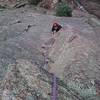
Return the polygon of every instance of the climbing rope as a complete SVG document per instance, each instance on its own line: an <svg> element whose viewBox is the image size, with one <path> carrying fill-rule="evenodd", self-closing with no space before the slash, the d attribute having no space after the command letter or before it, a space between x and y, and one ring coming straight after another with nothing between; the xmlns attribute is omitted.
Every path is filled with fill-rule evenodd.
<svg viewBox="0 0 100 100"><path fill-rule="evenodd" d="M52 95L51 100L57 100L57 79L55 75L53 73L52 79L52 83L53 81L52 86Z"/></svg>

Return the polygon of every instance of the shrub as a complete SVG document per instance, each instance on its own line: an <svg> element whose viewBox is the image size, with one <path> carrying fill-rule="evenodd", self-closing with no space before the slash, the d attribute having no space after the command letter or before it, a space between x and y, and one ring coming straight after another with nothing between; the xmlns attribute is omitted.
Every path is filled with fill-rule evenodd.
<svg viewBox="0 0 100 100"><path fill-rule="evenodd" d="M58 6L56 10L56 14L57 16L61 16L72 17L72 11L70 7L66 4L62 4Z"/></svg>
<svg viewBox="0 0 100 100"><path fill-rule="evenodd" d="M29 3L35 5L36 5L43 0L29 0Z"/></svg>

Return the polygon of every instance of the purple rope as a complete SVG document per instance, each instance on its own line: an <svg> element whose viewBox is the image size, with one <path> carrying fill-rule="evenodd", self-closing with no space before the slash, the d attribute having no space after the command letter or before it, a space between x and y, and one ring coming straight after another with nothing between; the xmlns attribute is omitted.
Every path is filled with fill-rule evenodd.
<svg viewBox="0 0 100 100"><path fill-rule="evenodd" d="M52 95L51 100L57 100L57 80L55 75L53 75L52 80L53 84L52 85Z"/></svg>

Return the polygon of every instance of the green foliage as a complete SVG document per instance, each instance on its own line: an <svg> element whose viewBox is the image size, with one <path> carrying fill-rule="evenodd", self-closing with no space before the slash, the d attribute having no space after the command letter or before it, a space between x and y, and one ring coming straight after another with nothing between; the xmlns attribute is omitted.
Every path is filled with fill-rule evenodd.
<svg viewBox="0 0 100 100"><path fill-rule="evenodd" d="M29 0L29 3L35 5L36 5L40 2L42 1L40 0Z"/></svg>
<svg viewBox="0 0 100 100"><path fill-rule="evenodd" d="M58 16L62 16L60 17L64 16L68 17L72 17L72 11L70 7L66 4L62 4L58 6L56 10L56 15Z"/></svg>
<svg viewBox="0 0 100 100"><path fill-rule="evenodd" d="M93 85L91 86L87 86L89 87L85 88L85 85L77 82L78 83L76 83L72 81L71 80L68 84L68 86L71 90L75 91L80 94L80 97L81 95L84 99L85 100L91 100L92 97L96 96L96 91L94 86Z"/></svg>

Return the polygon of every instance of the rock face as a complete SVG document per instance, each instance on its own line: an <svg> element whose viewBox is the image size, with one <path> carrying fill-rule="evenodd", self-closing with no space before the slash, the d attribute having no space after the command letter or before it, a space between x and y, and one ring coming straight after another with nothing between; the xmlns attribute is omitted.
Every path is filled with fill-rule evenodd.
<svg viewBox="0 0 100 100"><path fill-rule="evenodd" d="M51 96L52 84L52 75L46 71L42 69L38 66L36 65L38 64L31 63L31 62L27 60L20 59L16 61L16 64L9 65L9 69L10 68L6 75L6 76L3 82L2 83L2 87L3 87L2 91L1 100L12 100L10 99L15 100L50 100ZM62 81L58 79L58 98L61 99L65 100L69 98L72 100L79 100L83 98L81 96L77 96L77 92L76 92L72 90L70 90L70 85L69 87ZM65 86L67 87L64 87Z"/></svg>
<svg viewBox="0 0 100 100"><path fill-rule="evenodd" d="M60 31L60 34L53 46L53 49L52 47L49 57L50 55L50 58L55 62L49 66L51 66L51 68L50 72L52 72L56 74L58 74L56 75L62 78L74 80L78 78L81 80L81 79L85 80L98 78L98 80L100 76L99 71L99 61L95 59L97 59L96 55L96 51L97 47L96 46L93 42L93 41L87 39L78 34L77 35L77 30L75 34L75 30L73 28L71 29L66 28L65 30Z"/></svg>
<svg viewBox="0 0 100 100"><path fill-rule="evenodd" d="M27 0L0 0L0 5L10 7L16 7L16 5L19 6L24 6L25 4L29 4L27 3L31 1ZM55 7L59 0L41 0L41 2L37 5L39 6L47 9L51 9Z"/></svg>
<svg viewBox="0 0 100 100"><path fill-rule="evenodd" d="M16 61L17 64L10 65L10 67L9 71L6 75L5 79L3 83L3 88L4 86L3 91L2 100L11 100L9 99L18 100L31 100L29 99L38 100L42 99L45 100L47 97L49 100L50 96L48 95L50 92L50 86L49 84L45 82L38 78L42 76L43 76L38 67L30 62L26 60L27 61L23 60L19 59L21 60ZM15 97L16 95L16 99ZM46 80L46 77L45 78Z"/></svg>
<svg viewBox="0 0 100 100"><path fill-rule="evenodd" d="M35 62L39 64L43 65L44 61L42 54L39 49L44 42L44 39L48 37L48 35L50 35L48 30L49 30L50 25L45 23L46 22L48 23L48 21L46 21L45 22L46 18L42 17L41 18L42 14L38 14L33 11L25 9L16 9L16 10L0 12L0 70L0 95L7 95L5 94L10 93L10 90L6 90L9 88L5 88L3 93L1 94L2 89L1 91L2 86L1 85L3 81L4 80L5 80L6 75L7 71L9 74L10 69L8 65L16 62L16 59L25 59L29 60L29 59L33 62ZM15 79L15 76L11 75L12 78L10 79L9 80L7 76L7 79L8 81L12 79ZM51 22L52 18L51 16L51 19L49 23ZM45 29L42 28L45 26ZM39 19L38 21L38 17L40 17ZM43 33L43 34L40 33L44 32ZM43 23L40 22L42 21ZM5 98L7 97L2 97ZM44 19L41 19L42 18ZM48 20L48 17L47 19ZM37 30L38 29L40 30Z"/></svg>
<svg viewBox="0 0 100 100"><path fill-rule="evenodd" d="M48 9L54 9L59 2L59 0L42 0L42 2L40 2L38 6Z"/></svg>
<svg viewBox="0 0 100 100"><path fill-rule="evenodd" d="M5 5L13 5L18 2L17 1L17 0L0 0L0 4Z"/></svg>
<svg viewBox="0 0 100 100"><path fill-rule="evenodd" d="M52 73L53 73L57 76L61 78L64 82L69 84L73 84L73 81L76 82L84 84L86 84L91 87L90 84L95 84L95 79L98 80L100 79L100 73L99 64L100 64L99 60L100 54L99 56L97 52L99 49L97 45L96 45L94 41L86 37L81 35L81 33L84 34L83 30L80 30L78 33L77 29L74 28L76 27L69 26L63 29L59 32L59 36L56 37L55 42L50 50L49 56L53 63L49 63L50 68L49 72ZM95 90L99 92L96 92L99 94L100 89L99 88L98 85L94 85L99 89ZM95 39L95 38L91 31L91 36L89 36ZM99 100L100 98L100 97L96 98L93 99ZM88 28L87 31L89 31ZM72 85L71 85L72 87L74 86ZM69 82L71 82L72 80L72 83ZM86 99L88 100L88 98ZM80 88L80 85L79 86ZM95 92L94 93L95 95Z"/></svg>
<svg viewBox="0 0 100 100"><path fill-rule="evenodd" d="M0 13L0 100L37 100L51 100L52 81L52 76L54 75L50 72L54 72L57 76L58 100L90 100L91 98L94 100L98 100L100 99L96 92L98 88L98 93L99 95L99 84L96 78L94 82L94 77L99 78L100 72L99 74L99 69L100 55L99 57L100 47L96 45L98 45L100 35L94 32L93 28L87 23L88 20L84 18L61 18L50 15L45 15L37 13L36 10L31 9L27 8L19 8L21 9L9 10L5 10ZM51 34L51 29L52 23L56 20L65 27L64 29L57 34L53 36ZM98 35L98 40L97 36ZM95 87L96 84L96 89Z"/></svg>
<svg viewBox="0 0 100 100"><path fill-rule="evenodd" d="M96 15L99 19L100 17L100 5L99 1L95 2L97 1L94 1L90 0L92 1L87 1L83 3L82 3L86 10L92 14Z"/></svg>

